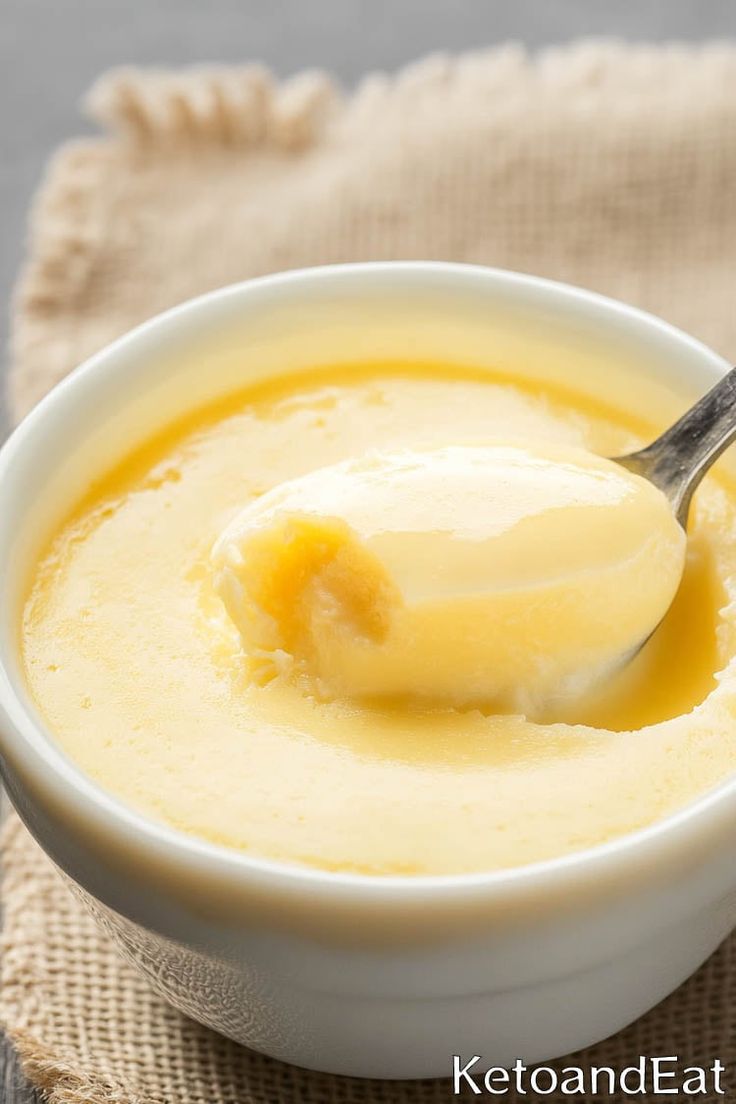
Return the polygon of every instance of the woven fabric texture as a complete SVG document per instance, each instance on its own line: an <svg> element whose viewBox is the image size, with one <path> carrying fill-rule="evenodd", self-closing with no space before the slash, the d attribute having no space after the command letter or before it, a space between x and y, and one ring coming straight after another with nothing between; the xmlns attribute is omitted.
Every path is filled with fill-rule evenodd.
<svg viewBox="0 0 736 1104"><path fill-rule="evenodd" d="M308 73L280 85L259 67L168 72L120 71L103 77L90 94L88 106L107 134L68 146L55 158L33 212L28 263L17 293L10 400L16 420L82 359L141 320L189 296L229 282L285 268L348 260L421 258L477 262L533 272L597 289L661 314L733 358L736 354L733 270L736 246L736 48L631 47L596 43L551 50L533 59L514 47L460 58L432 57L393 77L371 76L347 99L323 75ZM190 1022L163 1004L115 953L12 814L4 830L4 928L0 1014L30 1076L56 1104L355 1104L376 1101L421 1104L451 1099L448 1082L376 1083L305 1073L250 1053ZM578 1064L628 1066L641 1055L677 1055L688 1064L736 1063L736 943L731 939L686 985L637 1024L574 1060Z"/></svg>

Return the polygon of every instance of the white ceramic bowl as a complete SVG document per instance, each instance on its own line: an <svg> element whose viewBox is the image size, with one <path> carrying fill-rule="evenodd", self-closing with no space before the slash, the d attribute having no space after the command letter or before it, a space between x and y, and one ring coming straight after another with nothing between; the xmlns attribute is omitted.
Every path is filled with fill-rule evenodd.
<svg viewBox="0 0 736 1104"><path fill-rule="evenodd" d="M410 878L343 875L259 860L188 837L139 816L82 775L44 730L24 689L18 663L17 628L24 585L40 543L93 476L157 426L189 407L258 377L338 360L436 358L512 367L544 380L574 362L582 389L625 402L626 379L641 374L652 410L659 403L662 422L673 413L672 384L686 397L702 390L726 370L725 363L702 345L651 316L578 289L501 271L441 264L405 263L336 267L289 273L223 289L176 308L122 338L77 370L32 412L0 453L0 728L4 777L13 802L31 831L131 959L172 1003L195 1018L260 1051L303 1066L375 1078L449 1075L452 1054L482 1055L487 1065L537 1061L564 1054L614 1032L658 1002L702 962L736 923L736 782L732 780L660 824L586 852L502 873Z"/></svg>

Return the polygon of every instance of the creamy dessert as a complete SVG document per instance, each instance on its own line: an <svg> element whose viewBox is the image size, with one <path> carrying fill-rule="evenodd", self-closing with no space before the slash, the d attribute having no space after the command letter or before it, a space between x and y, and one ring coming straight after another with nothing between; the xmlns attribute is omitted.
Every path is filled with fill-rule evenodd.
<svg viewBox="0 0 736 1104"><path fill-rule="evenodd" d="M723 475L708 477L697 495L687 544L659 490L604 458L633 450L662 428L574 393L429 365L318 372L259 385L169 428L99 481L53 537L33 575L20 636L27 681L46 725L74 760L103 786L145 813L185 832L258 856L330 869L386 875L482 871L514 866L592 846L657 820L721 781L736 765L736 740L730 735L735 704L736 491Z"/></svg>
<svg viewBox="0 0 736 1104"><path fill-rule="evenodd" d="M243 639L246 654L270 676L301 675L306 688L324 697L352 699L402 698L410 702L539 715L553 702L577 697L625 662L664 616L678 588L684 564L685 537L665 496L651 483L582 448L504 442L373 454L316 471L275 488L241 511L212 551L218 589Z"/></svg>

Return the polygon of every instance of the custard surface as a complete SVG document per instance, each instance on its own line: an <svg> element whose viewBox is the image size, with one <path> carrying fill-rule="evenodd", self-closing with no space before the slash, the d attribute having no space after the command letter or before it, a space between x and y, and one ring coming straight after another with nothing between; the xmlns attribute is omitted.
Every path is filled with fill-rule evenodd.
<svg viewBox="0 0 736 1104"><path fill-rule="evenodd" d="M605 457L631 451L662 428L568 393L528 388L474 373L397 368L333 371L261 386L162 434L98 483L53 538L37 568L22 619L22 656L28 684L47 727L74 761L120 799L151 817L188 833L259 856L329 869L385 875L439 874L507 868L589 847L650 824L724 780L736 767L736 673L731 660L736 649L736 493L725 479L709 477L696 497L683 584L662 627L633 663L612 678L603 692L566 707L546 725L477 708L426 708L322 700L287 680L257 678L244 662L240 635L215 589L210 556L214 542L245 504L289 479L376 449L429 449L513 436L556 446L584 447Z"/></svg>

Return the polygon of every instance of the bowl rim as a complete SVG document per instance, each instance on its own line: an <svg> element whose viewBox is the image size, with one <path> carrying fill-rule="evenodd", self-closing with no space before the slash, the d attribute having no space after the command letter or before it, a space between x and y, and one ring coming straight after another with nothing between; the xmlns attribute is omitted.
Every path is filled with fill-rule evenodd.
<svg viewBox="0 0 736 1104"><path fill-rule="evenodd" d="M347 898L364 897L402 904L413 898L495 895L506 897L566 882L578 882L605 865L610 873L623 870L634 853L640 861L679 846L695 829L710 830L728 815L736 792L736 773L663 819L592 847L515 867L452 874L384 875L331 870L256 856L200 838L153 820L104 789L73 762L39 720L16 687L0 653L0 755L22 766L24 775L41 779L59 807L83 819L87 828L116 836L126 849L210 877L214 875L239 886L245 882L266 889L299 891L319 889L323 897ZM145 321L89 357L49 391L11 433L0 450L0 512L3 504L2 488L14 460L25 450L35 450L50 412L64 399L70 405L96 375L120 354L139 355L148 342L177 331L183 322L206 316L211 307L258 293L287 291L295 285L338 280L427 279L429 284L453 279L534 291L558 299L590 316L597 314L645 329L687 349L716 380L731 366L702 342L656 316L612 298L570 284L528 274L480 265L435 261L376 261L308 267L280 272L224 286L185 301Z"/></svg>

